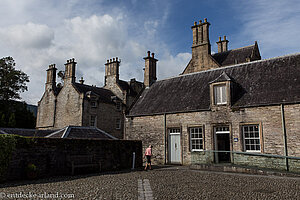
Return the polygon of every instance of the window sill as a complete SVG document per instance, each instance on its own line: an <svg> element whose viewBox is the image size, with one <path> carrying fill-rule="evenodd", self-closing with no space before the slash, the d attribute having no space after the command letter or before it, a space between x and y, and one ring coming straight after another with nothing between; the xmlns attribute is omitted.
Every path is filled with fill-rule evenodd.
<svg viewBox="0 0 300 200"><path fill-rule="evenodd" d="M203 152L205 150L201 149L192 149L191 152Z"/></svg>

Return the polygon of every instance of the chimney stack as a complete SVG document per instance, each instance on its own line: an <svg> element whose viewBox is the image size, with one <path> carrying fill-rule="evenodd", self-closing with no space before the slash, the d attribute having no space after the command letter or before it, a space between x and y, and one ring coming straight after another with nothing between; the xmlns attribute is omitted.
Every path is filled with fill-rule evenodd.
<svg viewBox="0 0 300 200"><path fill-rule="evenodd" d="M149 87L157 80L156 73L156 64L158 60L154 58L154 53L151 54L151 58L150 55L150 51L147 52L147 57L144 58L145 62L144 79L144 83L145 87Z"/></svg>
<svg viewBox="0 0 300 200"><path fill-rule="evenodd" d="M84 80L82 76L80 80L79 79L80 84L84 84Z"/></svg>
<svg viewBox="0 0 300 200"><path fill-rule="evenodd" d="M45 71L47 71L47 75L46 86L47 87L53 88L56 87L56 73L57 67L56 69L55 64L52 64L48 66L50 67Z"/></svg>
<svg viewBox="0 0 300 200"><path fill-rule="evenodd" d="M76 80L75 74L75 70L77 62L76 63L74 58L67 60L67 63L65 65L65 73L64 82L67 83L75 83L75 78Z"/></svg>
<svg viewBox="0 0 300 200"><path fill-rule="evenodd" d="M119 58L118 57L114 58L106 61L108 62L105 65L105 86L111 82L111 83L115 83L119 81L119 68L121 60L117 59Z"/></svg>
<svg viewBox="0 0 300 200"><path fill-rule="evenodd" d="M226 37L225 35L223 40L222 41L220 36L219 38L219 40L220 41L216 42L218 46L218 53L219 53L223 52L228 51L228 42L229 42L226 38Z"/></svg>

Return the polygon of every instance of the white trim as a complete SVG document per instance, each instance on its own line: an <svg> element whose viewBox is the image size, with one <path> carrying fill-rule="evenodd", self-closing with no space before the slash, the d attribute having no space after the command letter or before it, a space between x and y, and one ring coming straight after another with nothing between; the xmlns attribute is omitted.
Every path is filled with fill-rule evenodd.
<svg viewBox="0 0 300 200"><path fill-rule="evenodd" d="M169 133L169 135L180 135L180 132L176 132L178 133Z"/></svg>
<svg viewBox="0 0 300 200"><path fill-rule="evenodd" d="M229 134L231 132L229 131L215 131L216 134Z"/></svg>

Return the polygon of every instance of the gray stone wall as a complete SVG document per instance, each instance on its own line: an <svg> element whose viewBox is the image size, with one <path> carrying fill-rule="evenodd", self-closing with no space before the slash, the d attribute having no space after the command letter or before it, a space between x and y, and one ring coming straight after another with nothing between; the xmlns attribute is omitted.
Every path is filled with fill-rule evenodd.
<svg viewBox="0 0 300 200"><path fill-rule="evenodd" d="M48 90L46 90L43 95L41 100L38 103L37 121L36 126L39 129L47 129L50 127L51 129L54 125L54 120L55 102L55 96L52 91Z"/></svg>
<svg viewBox="0 0 300 200"><path fill-rule="evenodd" d="M82 124L82 109L83 95L79 94L76 90L71 83L65 83L64 87L61 90L57 97L56 118L55 122L55 126L54 128L58 129L67 126L71 125L76 126L81 126Z"/></svg>
<svg viewBox="0 0 300 200"><path fill-rule="evenodd" d="M133 152L136 154L135 167L137 168L142 167L142 145L141 141L109 140L64 139L50 138L28 138L16 137L16 147L13 152L4 179L9 180L17 180L26 178L26 167L30 164L34 164L37 168L38 176L39 178L59 175L71 175L71 162L70 157L79 156L83 159L81 163L85 162L84 156L92 156L94 164L101 162L101 172L106 171L112 171L128 169L132 168ZM91 169L86 167L79 169L75 169L75 173L84 172L99 172L100 168ZM0 179L4 177L2 173Z"/></svg>
<svg viewBox="0 0 300 200"><path fill-rule="evenodd" d="M211 111L195 112L188 113L168 114L166 116L166 128L181 128L181 140L182 164L190 164L192 159L189 147L190 146L188 127L200 126L204 126L204 146L205 150L214 150L214 134L213 127L218 124L228 125L230 128L230 151L244 151L241 129L242 124L259 124L261 135L261 153L269 154L282 155L284 154L284 149L281 116L281 110L280 106L272 106L245 108L237 110L233 110L226 106L220 106ZM155 116L144 116L127 118L126 123L126 139L135 139L143 141L144 148L149 144L154 144L154 151L158 159L154 161L158 163L163 163L165 158L165 147L164 142L165 138L164 127L164 115L157 115ZM287 130L289 156L296 156L300 157L300 136L299 131L300 127L299 122L300 104L285 105L286 126ZM234 142L234 138L238 138L238 142Z"/></svg>
<svg viewBox="0 0 300 200"><path fill-rule="evenodd" d="M153 157L152 159L154 164L165 164L165 145L164 128L163 127L164 117L161 115L157 116L143 117L132 118L134 119L128 118L126 120L126 126L125 139L132 140L142 140L143 144L143 152L145 152L145 150L149 145L153 145L152 154L153 152ZM145 158L144 161L145 163Z"/></svg>
<svg viewBox="0 0 300 200"><path fill-rule="evenodd" d="M90 126L90 119L91 115L97 116L96 120L97 118L96 127L107 132L115 137L120 138L118 139L123 139L124 121L124 116L122 111L117 110L115 105L114 104L110 104L99 102L97 103L97 107L95 108L91 107L90 101L88 100L84 100L83 122L82 125L85 126ZM116 121L118 117L121 121L121 125L120 129L116 129Z"/></svg>

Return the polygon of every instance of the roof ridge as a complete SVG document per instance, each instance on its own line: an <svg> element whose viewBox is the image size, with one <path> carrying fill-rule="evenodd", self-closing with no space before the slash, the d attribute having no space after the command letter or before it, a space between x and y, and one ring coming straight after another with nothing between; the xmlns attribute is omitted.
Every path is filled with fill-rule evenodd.
<svg viewBox="0 0 300 200"><path fill-rule="evenodd" d="M251 45L246 46L233 49L227 50L229 51L220 52L213 54L212 55L212 56L218 54L226 53L227 52L234 51L247 48L252 47L256 46L255 45L255 44Z"/></svg>
<svg viewBox="0 0 300 200"><path fill-rule="evenodd" d="M163 81L180 77L193 75L196 74L205 73L207 72L221 70L235 67L243 65L249 65L255 63L264 62L272 60L274 60L282 58L290 57L300 55L300 52L296 53L294 53L281 56L259 60L257 60L245 63L236 64L222 67L218 68L210 69L204 71L200 71L187 74L181 74L174 76L159 80L158 80L155 82Z"/></svg>

